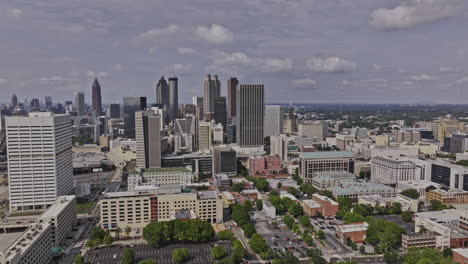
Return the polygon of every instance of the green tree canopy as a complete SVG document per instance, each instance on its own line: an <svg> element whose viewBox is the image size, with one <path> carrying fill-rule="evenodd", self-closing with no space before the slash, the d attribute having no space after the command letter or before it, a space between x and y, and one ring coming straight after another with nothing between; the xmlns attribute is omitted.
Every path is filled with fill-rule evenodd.
<svg viewBox="0 0 468 264"><path fill-rule="evenodd" d="M299 197L300 195L300 191L297 189L291 186L292 187L288 187L287 192L292 195L296 197Z"/></svg>
<svg viewBox="0 0 468 264"><path fill-rule="evenodd" d="M253 224L249 223L242 226L242 230L243 229L245 235L247 238L251 238L256 232L256 230Z"/></svg>
<svg viewBox="0 0 468 264"><path fill-rule="evenodd" d="M139 261L138 264L156 264L156 260L152 259L144 259L146 260Z"/></svg>
<svg viewBox="0 0 468 264"><path fill-rule="evenodd" d="M288 212L295 217L297 217L303 215L304 211L303 213L303 207L298 204L294 204L296 203L292 204L288 209Z"/></svg>
<svg viewBox="0 0 468 264"><path fill-rule="evenodd" d="M182 263L188 260L189 256L187 248L181 248L177 249L174 249L173 252L172 256L172 260L177 263Z"/></svg>
<svg viewBox="0 0 468 264"><path fill-rule="evenodd" d="M94 227L90 233L90 239L94 240L95 239L100 238L98 239L103 239L106 234L106 231L103 229L98 227Z"/></svg>
<svg viewBox="0 0 468 264"><path fill-rule="evenodd" d="M290 230L295 222L295 220L291 217L289 215L285 215L282 219L282 220L286 226L287 226Z"/></svg>
<svg viewBox="0 0 468 264"><path fill-rule="evenodd" d="M210 223L196 219L194 220L174 220L166 222L157 222L155 221L148 224L143 230L143 237L151 246L158 246L181 241L198 242L207 242L213 240L215 233Z"/></svg>
<svg viewBox="0 0 468 264"><path fill-rule="evenodd" d="M435 249L429 248L410 248L404 256L402 256L402 264L433 264L431 263L438 264L454 264L450 257L444 257L442 253Z"/></svg>
<svg viewBox="0 0 468 264"><path fill-rule="evenodd" d="M355 223L357 222L361 222L365 221L365 218L361 215L357 213L353 212L346 212L344 215L343 220L345 224Z"/></svg>
<svg viewBox="0 0 468 264"><path fill-rule="evenodd" d="M366 242L376 245L379 244L384 251L386 251L399 245L401 241L401 235L405 233L404 229L397 224L383 219L370 218L366 221L369 224L367 233Z"/></svg>
<svg viewBox="0 0 468 264"><path fill-rule="evenodd" d="M241 192L243 190L244 184L245 183L235 183L234 185L233 183L232 190L235 192Z"/></svg>
<svg viewBox="0 0 468 264"><path fill-rule="evenodd" d="M313 186L313 185L308 183L304 183L301 185L300 186L299 190L304 193L310 196L311 195L317 192L317 191Z"/></svg>
<svg viewBox="0 0 468 264"><path fill-rule="evenodd" d="M216 246L212 248L210 253L211 257L213 257L215 259L220 259L224 257L225 253L225 249L223 247L219 246Z"/></svg>
<svg viewBox="0 0 468 264"><path fill-rule="evenodd" d="M308 216L304 215L299 218L299 222L303 227L307 228L311 226L310 218Z"/></svg>
<svg viewBox="0 0 468 264"><path fill-rule="evenodd" d="M113 242L113 237L111 235L107 234L104 236L103 243L108 246L112 244Z"/></svg>
<svg viewBox="0 0 468 264"><path fill-rule="evenodd" d="M244 203L244 206L247 211L251 211L252 207L252 202L250 200L246 200Z"/></svg>
<svg viewBox="0 0 468 264"><path fill-rule="evenodd" d="M128 248L124 248L122 255L122 256L121 260L122 264L133 264L135 261L135 254L133 249L126 247Z"/></svg>
<svg viewBox="0 0 468 264"><path fill-rule="evenodd" d="M262 211L263 209L263 201L260 199L258 199L255 204L258 211Z"/></svg>
<svg viewBox="0 0 468 264"><path fill-rule="evenodd" d="M417 190L413 189L408 189L403 191L399 194L401 194L408 197L412 199L418 199L420 196L419 192Z"/></svg>
<svg viewBox="0 0 468 264"><path fill-rule="evenodd" d="M228 230L223 230L218 233L218 238L221 240L231 240L233 239L233 235L232 231Z"/></svg>
<svg viewBox="0 0 468 264"><path fill-rule="evenodd" d="M260 253L266 250L267 249L266 244L266 240L259 234L255 234L250 238L249 242L248 242L252 250L256 253Z"/></svg>
<svg viewBox="0 0 468 264"><path fill-rule="evenodd" d="M77 264L84 264L85 262L85 261L84 257L80 254L78 255L74 258L74 263Z"/></svg>

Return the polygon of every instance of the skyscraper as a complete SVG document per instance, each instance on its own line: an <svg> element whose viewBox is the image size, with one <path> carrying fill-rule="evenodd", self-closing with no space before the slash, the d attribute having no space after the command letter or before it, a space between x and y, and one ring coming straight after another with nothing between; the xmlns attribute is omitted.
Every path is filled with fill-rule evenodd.
<svg viewBox="0 0 468 264"><path fill-rule="evenodd" d="M197 112L196 116L198 120L203 120L204 118L204 99L203 97L193 97L193 104L196 105L196 112Z"/></svg>
<svg viewBox="0 0 468 264"><path fill-rule="evenodd" d="M168 115L168 120L171 122L175 120L178 116L178 78L176 77L170 77L169 80L169 106L167 111Z"/></svg>
<svg viewBox="0 0 468 264"><path fill-rule="evenodd" d="M204 115L204 119L208 121L214 119L215 105L216 98L220 96L221 92L221 85L217 75L213 75L213 78L211 78L211 75L207 75L205 80L204 83L204 96L203 101L204 107L203 108Z"/></svg>
<svg viewBox="0 0 468 264"><path fill-rule="evenodd" d="M284 115L287 111L286 108L278 105L266 105L265 108L264 132L264 137L269 136L271 136L283 133L283 123Z"/></svg>
<svg viewBox="0 0 468 264"><path fill-rule="evenodd" d="M110 104L109 107L109 117L112 119L119 119L120 117L120 104Z"/></svg>
<svg viewBox="0 0 468 264"><path fill-rule="evenodd" d="M160 108L168 107L169 103L169 87L163 75L161 78L158 82L156 86L156 103Z"/></svg>
<svg viewBox="0 0 468 264"><path fill-rule="evenodd" d="M236 143L242 147L257 147L263 145L264 125L264 86L261 84L242 84L237 88L236 101L237 117L236 134L237 138Z"/></svg>
<svg viewBox="0 0 468 264"><path fill-rule="evenodd" d="M18 104L18 99L15 93L12 95L11 102L11 106L12 108L16 108Z"/></svg>
<svg viewBox="0 0 468 264"><path fill-rule="evenodd" d="M123 99L124 127L124 133L127 138L135 138L135 112L140 111L146 109L147 105L146 97L124 97Z"/></svg>
<svg viewBox="0 0 468 264"><path fill-rule="evenodd" d="M225 130L227 121L226 102L226 97L217 97L215 100L215 106L214 119L216 123L218 123L222 124L222 125Z"/></svg>
<svg viewBox="0 0 468 264"><path fill-rule="evenodd" d="M45 103L46 109L50 109L52 106L52 97L50 96L45 96Z"/></svg>
<svg viewBox="0 0 468 264"><path fill-rule="evenodd" d="M33 98L30 102L30 111L39 111L40 109L40 103L38 98Z"/></svg>
<svg viewBox="0 0 468 264"><path fill-rule="evenodd" d="M101 114L102 110L101 88L101 87L97 78L95 78L92 87L92 110L93 110L99 115Z"/></svg>
<svg viewBox="0 0 468 264"><path fill-rule="evenodd" d="M74 106L77 112L78 116L82 116L85 115L86 111L85 106L85 97L84 93L80 92L75 92L74 95Z"/></svg>
<svg viewBox="0 0 468 264"><path fill-rule="evenodd" d="M212 143L211 136L211 123L202 121L203 122L199 122L198 141L198 148L199 150L203 150L210 149Z"/></svg>
<svg viewBox="0 0 468 264"><path fill-rule="evenodd" d="M238 79L234 77L231 77L231 78L227 80L227 114L228 118L231 118L236 117L236 93L237 87L239 83Z"/></svg>
<svg viewBox="0 0 468 264"><path fill-rule="evenodd" d="M6 127L8 154L8 161L10 204L10 211L44 209L55 202L56 197L67 194L73 189L73 178L71 128L71 120L69 115L54 115L49 112L35 112L26 117L6 117Z"/></svg>
<svg viewBox="0 0 468 264"><path fill-rule="evenodd" d="M161 130L161 116L155 114L155 112L150 110L146 110L144 111L139 111L135 113L135 126L136 148L136 164L137 168L143 169L150 168L161 168L161 138L160 134Z"/></svg>

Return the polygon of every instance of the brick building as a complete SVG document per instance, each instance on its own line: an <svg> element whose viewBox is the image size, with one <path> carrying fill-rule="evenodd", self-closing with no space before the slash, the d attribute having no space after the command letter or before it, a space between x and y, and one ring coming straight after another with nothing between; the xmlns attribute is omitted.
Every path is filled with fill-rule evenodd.
<svg viewBox="0 0 468 264"><path fill-rule="evenodd" d="M248 163L249 167L249 175L254 176L260 174L268 174L273 172L277 173L281 171L282 167L281 166L281 158L278 156L255 156L253 157L249 157Z"/></svg>
<svg viewBox="0 0 468 264"><path fill-rule="evenodd" d="M348 237L355 243L362 243L366 239L367 231L368 224L364 222L361 222L357 223L347 224L337 225L336 228L336 233L340 239L345 243Z"/></svg>

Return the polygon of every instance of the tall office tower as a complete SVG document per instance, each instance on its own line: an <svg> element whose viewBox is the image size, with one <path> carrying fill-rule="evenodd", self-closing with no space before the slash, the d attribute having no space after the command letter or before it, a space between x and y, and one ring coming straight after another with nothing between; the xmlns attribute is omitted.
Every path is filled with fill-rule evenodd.
<svg viewBox="0 0 468 264"><path fill-rule="evenodd" d="M39 111L40 109L40 103L38 98L33 98L30 102L30 111Z"/></svg>
<svg viewBox="0 0 468 264"><path fill-rule="evenodd" d="M177 77L170 77L169 80L169 106L167 112L169 122L170 121L174 121L174 119L178 117L178 81Z"/></svg>
<svg viewBox="0 0 468 264"><path fill-rule="evenodd" d="M179 109L179 111L180 117L184 117L188 115L191 115L195 116L197 111L196 110L196 106L192 104L183 104Z"/></svg>
<svg viewBox="0 0 468 264"><path fill-rule="evenodd" d="M227 125L226 131L227 137L227 144L237 143L236 142L236 125L230 124L231 125Z"/></svg>
<svg viewBox="0 0 468 264"><path fill-rule="evenodd" d="M92 110L93 110L99 115L101 114L102 110L102 104L101 91L101 87L97 78L95 78L92 87Z"/></svg>
<svg viewBox="0 0 468 264"><path fill-rule="evenodd" d="M227 127L226 126L227 121L226 102L226 97L217 97L215 101L215 106L214 119L216 123L219 123L223 125L223 128Z"/></svg>
<svg viewBox="0 0 468 264"><path fill-rule="evenodd" d="M234 77L231 77L231 78L227 80L227 112L228 118L231 118L236 117L236 90L239 83L238 79Z"/></svg>
<svg viewBox="0 0 468 264"><path fill-rule="evenodd" d="M109 114L108 114L111 119L119 119L121 115L120 114L120 104L110 104L109 107Z"/></svg>
<svg viewBox="0 0 468 264"><path fill-rule="evenodd" d="M264 85L260 84L241 84L237 91L236 97L237 103L236 102L237 115L236 134L237 138L236 143L242 147L257 147L263 145L264 125Z"/></svg>
<svg viewBox="0 0 468 264"><path fill-rule="evenodd" d="M200 123L199 121L198 141L198 149L201 150L205 150L210 149L212 143L211 136L211 124L212 123L208 122L201 121Z"/></svg>
<svg viewBox="0 0 468 264"><path fill-rule="evenodd" d="M16 108L18 104L18 99L15 93L12 95L11 102L11 106L12 108Z"/></svg>
<svg viewBox="0 0 468 264"><path fill-rule="evenodd" d="M229 147L213 147L212 155L212 174L214 175L222 173L229 175L236 175L237 171L237 162L236 151Z"/></svg>
<svg viewBox="0 0 468 264"><path fill-rule="evenodd" d="M135 113L135 125L136 147L136 164L137 168L143 169L150 168L161 168L161 138L160 134L161 130L161 116L155 114L155 112L150 110L146 110L144 111L139 111Z"/></svg>
<svg viewBox="0 0 468 264"><path fill-rule="evenodd" d="M8 160L10 211L19 210L26 210L43 209L54 203L57 197L68 194L73 188L72 144L71 135L71 118L67 115L54 115L49 112L35 112L26 117L6 117L6 127Z"/></svg>
<svg viewBox="0 0 468 264"><path fill-rule="evenodd" d="M213 128L213 142L217 144L222 144L224 141L224 126L223 128L222 124L215 124Z"/></svg>
<svg viewBox="0 0 468 264"><path fill-rule="evenodd" d="M169 105L169 87L163 75L161 78L158 82L156 86L156 104L160 107L162 108L170 106Z"/></svg>
<svg viewBox="0 0 468 264"><path fill-rule="evenodd" d="M75 92L74 95L74 106L76 109L78 116L82 116L85 115L86 111L85 106L85 97L84 93L80 92Z"/></svg>
<svg viewBox="0 0 468 264"><path fill-rule="evenodd" d="M204 116L204 98L202 97L193 97L193 103L196 107L196 116L198 120L203 120Z"/></svg>
<svg viewBox="0 0 468 264"><path fill-rule="evenodd" d="M46 109L50 109L52 106L52 97L50 96L45 96L45 105Z"/></svg>
<svg viewBox="0 0 468 264"><path fill-rule="evenodd" d="M140 111L145 110L147 106L146 97L124 97L123 100L124 127L124 133L125 137L130 138L135 138L135 112Z"/></svg>
<svg viewBox="0 0 468 264"><path fill-rule="evenodd" d="M264 136L271 136L283 133L283 121L284 115L286 112L286 108L277 105L271 106L273 105L266 105L265 108L264 132Z"/></svg>
<svg viewBox="0 0 468 264"><path fill-rule="evenodd" d="M221 94L221 85L217 75L213 75L213 78L211 78L211 75L207 75L207 76L204 82L204 93L203 102L204 106L203 108L204 116L206 121L212 120L214 118L215 106L216 98L220 96Z"/></svg>
<svg viewBox="0 0 468 264"><path fill-rule="evenodd" d="M178 148L182 147L186 147L187 151L190 151L197 148L198 136L198 120L192 115L188 115L184 118L174 120L174 130L175 140L179 140L178 144ZM176 152L180 152L177 149ZM190 138L190 140L187 139Z"/></svg>

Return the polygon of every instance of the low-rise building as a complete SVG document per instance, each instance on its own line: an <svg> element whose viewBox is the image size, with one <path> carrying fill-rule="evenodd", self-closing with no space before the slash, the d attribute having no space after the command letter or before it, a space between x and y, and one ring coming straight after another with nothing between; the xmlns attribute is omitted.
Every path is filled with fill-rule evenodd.
<svg viewBox="0 0 468 264"><path fill-rule="evenodd" d="M144 169L141 173L135 172L129 174L128 179L128 191L133 191L136 186L149 186L166 185L177 184L183 186L189 185L193 181L194 177L193 173L188 169L184 167L171 167L167 168L154 168Z"/></svg>
<svg viewBox="0 0 468 264"><path fill-rule="evenodd" d="M318 173L323 172L347 172L354 173L354 162L355 160L353 151L321 151L319 152L305 152L301 153L300 175L303 180L308 183L311 183L313 179Z"/></svg>
<svg viewBox="0 0 468 264"><path fill-rule="evenodd" d="M254 157L249 157L248 164L249 175L253 176L258 175L269 173L277 173L281 171L282 169L282 165L281 167L282 162L281 158L278 156L252 156Z"/></svg>
<svg viewBox="0 0 468 264"><path fill-rule="evenodd" d="M458 264L464 264L468 263L468 249L464 248L453 248L452 251L453 261Z"/></svg>
<svg viewBox="0 0 468 264"><path fill-rule="evenodd" d="M336 233L340 239L344 242L346 242L349 237L354 243L361 243L365 241L367 233L368 224L365 222L359 222L361 223L344 224L340 225L336 225Z"/></svg>
<svg viewBox="0 0 468 264"><path fill-rule="evenodd" d="M332 187L339 186L342 182L351 181L351 182L355 180L356 178L353 174L346 172L329 172L325 173L317 173L315 177L313 178L311 183L314 187L315 188L319 190L326 190Z"/></svg>
<svg viewBox="0 0 468 264"><path fill-rule="evenodd" d="M463 191L451 188L443 187L438 189L427 191L426 194L426 203L430 203L430 201L435 200L439 201L444 204L467 204L468 202L468 191Z"/></svg>
<svg viewBox="0 0 468 264"><path fill-rule="evenodd" d="M429 189L440 188L440 184L425 180L416 180L414 181L398 182L397 187L398 192L402 193L400 192L410 189L418 190L420 198L422 200L425 200L426 190L430 187Z"/></svg>
<svg viewBox="0 0 468 264"><path fill-rule="evenodd" d="M225 208L232 204L235 204L236 202L235 198L234 197L230 192L224 191L222 194L223 204Z"/></svg>
<svg viewBox="0 0 468 264"><path fill-rule="evenodd" d="M357 202L359 196L368 195L377 195L381 196L385 198L396 197L398 192L393 188L382 184L377 184L369 182L343 182L339 186L328 188L333 194L335 198L343 197L347 197L352 198L353 202Z"/></svg>
<svg viewBox="0 0 468 264"><path fill-rule="evenodd" d="M402 234L402 246L405 250L411 248L416 247L421 248L419 247L424 247L435 248L436 246L436 242L437 238L439 235L437 233L433 232L427 232L425 233L416 233Z"/></svg>
<svg viewBox="0 0 468 264"><path fill-rule="evenodd" d="M219 174L213 175L214 183L217 187L227 187L232 186L232 179L227 175L223 173Z"/></svg>
<svg viewBox="0 0 468 264"><path fill-rule="evenodd" d="M263 209L262 211L268 216L273 219L274 218L276 218L276 208L272 205L270 201L266 200L262 200L263 204Z"/></svg>

